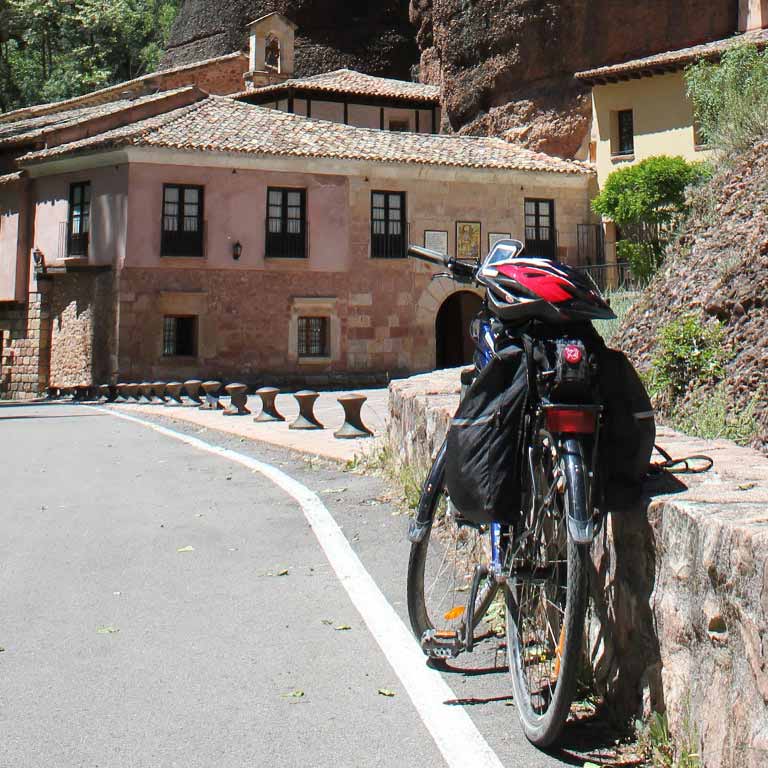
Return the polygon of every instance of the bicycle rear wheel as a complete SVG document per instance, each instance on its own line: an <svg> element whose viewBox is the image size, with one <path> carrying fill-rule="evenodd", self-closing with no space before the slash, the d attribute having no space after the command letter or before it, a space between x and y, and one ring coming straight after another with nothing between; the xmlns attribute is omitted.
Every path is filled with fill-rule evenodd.
<svg viewBox="0 0 768 768"><path fill-rule="evenodd" d="M407 572L407 601L410 623L415 636L421 641L427 631L434 630L449 636L454 632L459 639L465 633L467 608L475 568L478 564L488 568L490 559L490 543L486 528L467 524L453 508L441 478L439 488L432 492L430 500L432 524L421 542L412 543ZM480 583L474 606L473 629L477 626L489 607L497 591L495 580L489 574Z"/></svg>
<svg viewBox="0 0 768 768"><path fill-rule="evenodd" d="M567 514L576 514L579 505L587 505L586 468L584 449L577 439L564 440L561 451L556 450L554 438L542 430L534 447L534 475L524 532L512 557L506 595L508 658L515 699L525 736L534 744L543 748L551 746L558 738L567 719L575 690L580 663L581 646L588 595L587 570L589 546L574 543L567 531Z"/></svg>

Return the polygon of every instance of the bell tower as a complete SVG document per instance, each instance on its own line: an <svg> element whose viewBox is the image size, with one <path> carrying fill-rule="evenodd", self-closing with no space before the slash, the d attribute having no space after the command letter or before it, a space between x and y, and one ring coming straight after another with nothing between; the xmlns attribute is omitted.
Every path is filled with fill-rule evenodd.
<svg viewBox="0 0 768 768"><path fill-rule="evenodd" d="M274 12L257 19L248 25L250 43L249 62L249 72L245 74L246 86L249 90L254 88L281 82L290 78L294 71L294 52L296 24L280 13Z"/></svg>

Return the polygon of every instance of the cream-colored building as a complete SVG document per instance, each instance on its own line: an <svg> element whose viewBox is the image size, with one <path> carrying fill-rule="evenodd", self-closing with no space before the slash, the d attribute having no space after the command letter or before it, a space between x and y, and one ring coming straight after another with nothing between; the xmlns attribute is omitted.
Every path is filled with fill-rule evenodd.
<svg viewBox="0 0 768 768"><path fill-rule="evenodd" d="M754 43L760 47L768 46L768 3L764 0L741 0L739 8L738 33L729 38L577 73L577 79L592 86L593 122L590 159L596 166L598 182L601 189L610 174L620 168L658 155L681 156L691 161L705 160L709 153L697 130L692 103L687 94L684 71L687 66L701 60L718 60L729 47L738 44ZM616 231L612 222L605 222L605 257L608 264L615 262Z"/></svg>

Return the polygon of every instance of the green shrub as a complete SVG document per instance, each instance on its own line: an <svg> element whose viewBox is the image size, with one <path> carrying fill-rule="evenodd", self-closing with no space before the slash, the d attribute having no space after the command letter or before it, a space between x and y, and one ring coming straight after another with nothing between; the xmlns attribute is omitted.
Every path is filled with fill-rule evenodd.
<svg viewBox="0 0 768 768"><path fill-rule="evenodd" d="M727 156L734 155L750 148L757 141L768 135L768 51L761 51L754 45L738 45L725 52L719 63L703 61L689 67L686 72L687 89L694 106L694 111L703 137L710 146Z"/></svg>
<svg viewBox="0 0 768 768"><path fill-rule="evenodd" d="M650 278L662 263L665 250L679 222L688 211L687 194L689 188L709 178L711 174L709 167L701 163L690 163L681 157L656 156L615 171L608 177L600 194L593 200L592 207L596 213L615 222L626 238L617 245L619 258L630 262L635 278Z"/></svg>
<svg viewBox="0 0 768 768"><path fill-rule="evenodd" d="M759 433L760 429L756 413L760 395L756 394L745 408L734 409L722 382L718 387L700 398L694 398L673 412L670 420L673 427L689 435L706 439L729 439L741 445L749 445Z"/></svg>
<svg viewBox="0 0 768 768"><path fill-rule="evenodd" d="M662 403L671 405L684 394L691 385L695 386L722 377L724 370L725 352L723 348L723 329L717 321L704 325L696 315L686 315L661 328L658 352L653 360L651 378L653 393L662 397Z"/></svg>

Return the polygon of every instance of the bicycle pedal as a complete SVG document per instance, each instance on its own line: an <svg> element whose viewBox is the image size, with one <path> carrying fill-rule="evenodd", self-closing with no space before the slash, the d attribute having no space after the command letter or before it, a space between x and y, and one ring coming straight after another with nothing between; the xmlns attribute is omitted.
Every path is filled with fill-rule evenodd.
<svg viewBox="0 0 768 768"><path fill-rule="evenodd" d="M421 647L424 653L430 658L438 659L455 658L464 650L464 645L458 633L453 631L428 630L422 635L421 642Z"/></svg>

